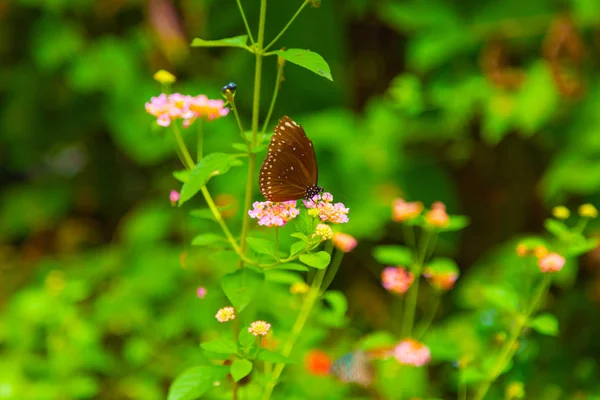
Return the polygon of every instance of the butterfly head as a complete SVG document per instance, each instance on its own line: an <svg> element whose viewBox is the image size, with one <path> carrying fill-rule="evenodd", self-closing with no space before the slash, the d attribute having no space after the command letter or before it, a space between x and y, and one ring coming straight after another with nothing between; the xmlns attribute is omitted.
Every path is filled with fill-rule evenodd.
<svg viewBox="0 0 600 400"><path fill-rule="evenodd" d="M321 193L324 189L321 187L317 185L314 185L307 187L305 194L305 200L310 201L317 195Z"/></svg>

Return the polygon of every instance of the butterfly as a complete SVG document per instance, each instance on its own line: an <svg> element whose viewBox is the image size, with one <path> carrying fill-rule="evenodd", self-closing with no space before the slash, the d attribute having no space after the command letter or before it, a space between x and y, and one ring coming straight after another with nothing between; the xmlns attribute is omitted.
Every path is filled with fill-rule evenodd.
<svg viewBox="0 0 600 400"><path fill-rule="evenodd" d="M259 184L261 192L267 200L277 202L296 200L303 198L309 200L323 191L323 188L317 185L318 179L318 166L312 142L307 136L303 128L286 115L279 120L270 142L267 155L260 169Z"/></svg>
<svg viewBox="0 0 600 400"><path fill-rule="evenodd" d="M331 373L337 377L341 381L347 383L355 383L362 386L368 386L373 382L375 370L371 362L371 358L365 351L356 351L354 352L345 354L334 362L331 367Z"/></svg>

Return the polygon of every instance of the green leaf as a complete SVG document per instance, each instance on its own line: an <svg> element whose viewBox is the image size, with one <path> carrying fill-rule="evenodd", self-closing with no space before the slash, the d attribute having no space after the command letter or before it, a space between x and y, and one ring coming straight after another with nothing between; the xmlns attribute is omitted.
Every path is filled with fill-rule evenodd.
<svg viewBox="0 0 600 400"><path fill-rule="evenodd" d="M232 147L236 150L246 153L248 153L248 148L246 144L237 142L239 143L232 143Z"/></svg>
<svg viewBox="0 0 600 400"><path fill-rule="evenodd" d="M192 241L192 245L197 246L208 246L218 244L223 244L227 242L225 238L219 235L212 233L208 233L204 234L196 235Z"/></svg>
<svg viewBox="0 0 600 400"><path fill-rule="evenodd" d="M299 49L286 49L288 50L278 51L276 53L285 60L305 68L332 81L333 80L329 66L325 60L318 54L309 50Z"/></svg>
<svg viewBox="0 0 600 400"><path fill-rule="evenodd" d="M273 269L278 270L283 270L302 271L307 271L310 269L304 265L296 263L283 263L273 267Z"/></svg>
<svg viewBox="0 0 600 400"><path fill-rule="evenodd" d="M202 187L206 185L213 176L225 174L230 168L241 164L236 155L221 153L213 153L204 157L191 172L186 182L184 182L181 192L181 196L178 204L181 205L195 195Z"/></svg>
<svg viewBox="0 0 600 400"><path fill-rule="evenodd" d="M275 352L264 349L261 349L258 355L257 359L259 360L273 362L275 363L290 364L295 362L283 355Z"/></svg>
<svg viewBox="0 0 600 400"><path fill-rule="evenodd" d="M178 171L175 171L173 172L173 176L179 181L182 183L188 182L187 181L192 171L188 170L182 170Z"/></svg>
<svg viewBox="0 0 600 400"><path fill-rule="evenodd" d="M192 47L246 47L247 45L248 35L241 35L238 36L216 40L205 40L198 38L194 38L191 44Z"/></svg>
<svg viewBox="0 0 600 400"><path fill-rule="evenodd" d="M546 219L544 222L544 226L546 230L555 236L560 239L568 237L571 233L565 223L554 219Z"/></svg>
<svg viewBox="0 0 600 400"><path fill-rule="evenodd" d="M190 211L190 215L196 218L199 218L215 220L212 211L208 208L203 208L201 209L195 209ZM221 207L217 207L218 211L220 212L225 211L232 208L234 204L229 204Z"/></svg>
<svg viewBox="0 0 600 400"><path fill-rule="evenodd" d="M300 261L312 267L319 269L323 269L327 267L331 261L331 257L328 253L323 251L316 252L318 253L313 253L303 254L299 256Z"/></svg>
<svg viewBox="0 0 600 400"><path fill-rule="evenodd" d="M230 371L232 376L235 382L237 382L246 376L252 371L253 365L251 361L244 359L237 359L231 364Z"/></svg>
<svg viewBox="0 0 600 400"><path fill-rule="evenodd" d="M576 239L569 243L565 251L565 256L571 258L577 257L586 253L598 247L600 241L596 238L586 238L583 236L576 237Z"/></svg>
<svg viewBox="0 0 600 400"><path fill-rule="evenodd" d="M258 254L275 255L275 249L274 242L269 240L257 238L249 237L245 240L247 240L248 247L253 250Z"/></svg>
<svg viewBox="0 0 600 400"><path fill-rule="evenodd" d="M238 338L241 347L242 347L247 351L251 350L255 345L256 343L256 337L250 333L247 329L241 329Z"/></svg>
<svg viewBox="0 0 600 400"><path fill-rule="evenodd" d="M265 279L270 282L290 285L296 282L301 282L304 280L297 274L289 271L272 269L265 272Z"/></svg>
<svg viewBox="0 0 600 400"><path fill-rule="evenodd" d="M311 236L314 232L316 224L315 223L315 219L309 215L305 207L300 208L300 213L294 220L294 226L297 231L307 237Z"/></svg>
<svg viewBox="0 0 600 400"><path fill-rule="evenodd" d="M311 241L310 240L308 236L298 232L290 234L291 237L297 238L307 243Z"/></svg>
<svg viewBox="0 0 600 400"><path fill-rule="evenodd" d="M413 259L411 250L404 246L396 245L384 245L375 247L373 253L373 257L381 264L388 265L401 266L409 266L413 264Z"/></svg>
<svg viewBox="0 0 600 400"><path fill-rule="evenodd" d="M301 242L296 242L291 245L290 250L290 256L294 255L302 251L307 248L307 243L303 241L299 241Z"/></svg>
<svg viewBox="0 0 600 400"><path fill-rule="evenodd" d="M341 291L329 291L323 294L323 299L331 306L333 314L340 318L343 318L348 308L348 303L346 298Z"/></svg>
<svg viewBox="0 0 600 400"><path fill-rule="evenodd" d="M392 333L385 331L378 331L367 335L361 339L359 345L360 349L365 350L375 350L395 346L397 343L397 339Z"/></svg>
<svg viewBox="0 0 600 400"><path fill-rule="evenodd" d="M456 231L464 229L469 223L469 218L465 216L457 215L450 215L449 218L449 223L447 226L440 228L436 228L437 231L442 232Z"/></svg>
<svg viewBox="0 0 600 400"><path fill-rule="evenodd" d="M499 286L488 286L483 289L483 295L486 300L494 306L502 310L509 311L516 311L518 307L518 298L517 294L513 291L509 290L504 287L497 285Z"/></svg>
<svg viewBox="0 0 600 400"><path fill-rule="evenodd" d="M226 377L229 372L229 368L222 366L198 366L189 369L180 374L172 384L169 389L168 400L195 400L200 397L214 387L215 383L220 382Z"/></svg>
<svg viewBox="0 0 600 400"><path fill-rule="evenodd" d="M236 354L237 352L236 344L233 340L225 338L220 338L222 339L217 339L203 343L199 346L203 349L214 353L225 354Z"/></svg>
<svg viewBox="0 0 600 400"><path fill-rule="evenodd" d="M221 280L221 286L227 297L236 309L237 312L241 312L253 299L258 293L264 282L264 275L262 272L249 268L243 268L224 276Z"/></svg>
<svg viewBox="0 0 600 400"><path fill-rule="evenodd" d="M544 313L535 317L529 324L530 327L539 333L544 335L553 336L557 336L559 332L559 326L558 321L554 315L548 313Z"/></svg>

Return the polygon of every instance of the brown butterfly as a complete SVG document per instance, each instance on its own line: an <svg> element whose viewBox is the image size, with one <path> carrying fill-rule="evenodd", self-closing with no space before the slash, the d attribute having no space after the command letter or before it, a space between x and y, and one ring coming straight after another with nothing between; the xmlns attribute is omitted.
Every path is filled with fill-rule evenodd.
<svg viewBox="0 0 600 400"><path fill-rule="evenodd" d="M307 136L303 128L287 116L283 116L279 121L275 129L268 148L268 154L261 167L259 181L260 190L267 200L279 202L294 200L304 198L309 200L324 190L318 184L318 167L313 145L311 141Z"/></svg>

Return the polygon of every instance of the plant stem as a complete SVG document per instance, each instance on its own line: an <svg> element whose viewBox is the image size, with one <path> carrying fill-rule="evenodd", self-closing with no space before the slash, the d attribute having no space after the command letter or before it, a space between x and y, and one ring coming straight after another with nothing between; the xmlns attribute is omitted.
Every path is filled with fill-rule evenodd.
<svg viewBox="0 0 600 400"><path fill-rule="evenodd" d="M331 284L335 277L339 269L342 260L344 255L344 252L340 250L333 250L333 257L323 281L321 289L321 293L324 293Z"/></svg>
<svg viewBox="0 0 600 400"><path fill-rule="evenodd" d="M288 337L282 349L281 354L288 358L298 339L311 312L314 305L318 299L321 291L321 284L327 269L323 269L318 271L306 297L302 308L293 326L292 331ZM285 364L281 363L277 363L269 380L266 385L262 396L262 400L269 400L279 378L285 367Z"/></svg>
<svg viewBox="0 0 600 400"><path fill-rule="evenodd" d="M283 62L281 63L277 62L277 73L274 90L270 106L265 120L263 126L262 130L261 143L267 128L274 108L281 85L283 68L285 64Z"/></svg>
<svg viewBox="0 0 600 400"><path fill-rule="evenodd" d="M433 296L433 304L428 308L428 312L421 326L421 327L415 335L416 339L421 339L428 329L433 321L439 307L441 298L441 294L436 291Z"/></svg>
<svg viewBox="0 0 600 400"><path fill-rule="evenodd" d="M415 264L413 273L415 277L412 285L409 289L407 296L402 327L403 337L411 337L415 314L418 296L418 292L421 272L427 251L428 241L430 236L429 231L425 230L423 233L424 237L420 238L420 247L417 255L417 259Z"/></svg>
<svg viewBox="0 0 600 400"><path fill-rule="evenodd" d="M522 332L523 328L528 324L531 316L537 309L542 299L547 292L552 279L551 274L546 273L540 282L529 306L524 314L516 318L516 322L511 331L509 339L501 350L499 355L491 369L491 373L487 380L482 383L473 400L482 400L485 396L491 385L504 370L507 364L515 353L517 341Z"/></svg>
<svg viewBox="0 0 600 400"><path fill-rule="evenodd" d="M310 2L309 0L305 0L303 3L290 20L274 39L264 48L264 51L266 51L275 44L280 37L284 34L301 12Z"/></svg>
<svg viewBox="0 0 600 400"><path fill-rule="evenodd" d="M261 0L260 7L259 24L258 37L256 45L255 64L254 90L252 119L252 125L251 148L254 149L256 145L259 122L261 81L262 73L262 58L266 17L267 0ZM244 202L244 212L242 225L242 229L240 237L240 247L242 252L245 256L246 248L246 239L249 227L250 219L248 212L252 201L254 182L254 176L256 161L256 154L252 151L249 155L248 173L246 185L246 192Z"/></svg>
<svg viewBox="0 0 600 400"><path fill-rule="evenodd" d="M197 133L197 160L199 163L202 158L203 154L203 121L198 119L197 124L197 128L198 126Z"/></svg>
<svg viewBox="0 0 600 400"><path fill-rule="evenodd" d="M247 147L249 152L251 151L250 144L247 139L241 121L234 99L232 98L230 102L228 103L231 105L231 109L232 109L242 138Z"/></svg>
<svg viewBox="0 0 600 400"><path fill-rule="evenodd" d="M240 0L236 0L242 18L247 32L248 36L250 40L251 44L254 44L254 40L244 11Z"/></svg>
<svg viewBox="0 0 600 400"><path fill-rule="evenodd" d="M195 169L195 164L192 158L182 137L178 127L177 127L176 123L172 123L173 131L180 152L183 158L182 162L183 162L185 168L191 170Z"/></svg>

